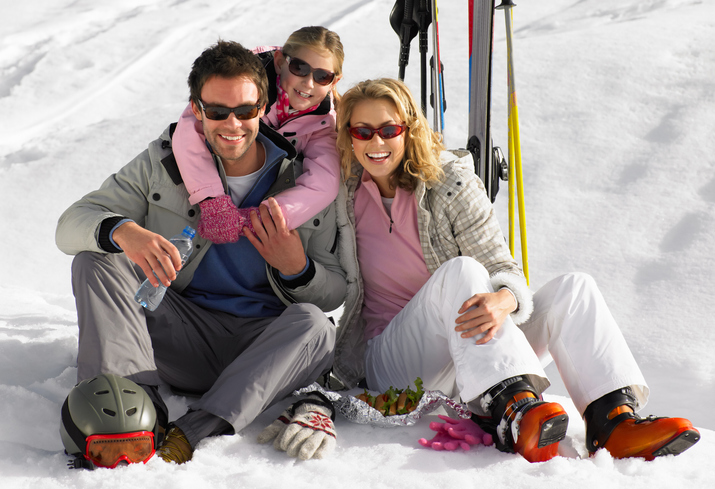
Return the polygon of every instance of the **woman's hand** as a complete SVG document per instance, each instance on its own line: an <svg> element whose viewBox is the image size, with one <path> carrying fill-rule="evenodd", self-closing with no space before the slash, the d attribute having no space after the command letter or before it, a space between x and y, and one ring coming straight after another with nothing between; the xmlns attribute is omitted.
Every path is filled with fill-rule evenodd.
<svg viewBox="0 0 715 489"><path fill-rule="evenodd" d="M457 325L454 330L461 333L461 337L468 338L481 334L485 335L476 341L476 344L485 344L493 338L503 323L507 316L517 308L517 304L512 293L505 289L492 293L476 294L469 299L465 301L458 312L460 315L456 320Z"/></svg>

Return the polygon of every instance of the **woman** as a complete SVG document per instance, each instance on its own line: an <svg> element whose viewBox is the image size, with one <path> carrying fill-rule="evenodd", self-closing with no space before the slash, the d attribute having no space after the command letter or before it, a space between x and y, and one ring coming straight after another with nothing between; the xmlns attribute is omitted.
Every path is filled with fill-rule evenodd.
<svg viewBox="0 0 715 489"><path fill-rule="evenodd" d="M558 442L565 437L568 417L560 405L540 399L549 383L540 363L554 359L575 404L587 423L587 445L591 453L604 445L614 457L652 457L682 452L698 440L699 434L688 420L677 418L642 419L633 412L647 401L648 389L640 371L593 280L584 274L569 274L549 282L532 297L522 273L510 255L480 180L474 175L472 155L446 152L404 84L392 79L363 81L344 94L338 112L338 144L344 181L338 201L344 206L340 233L355 234L354 248L340 250L352 289L347 300L336 347L335 374L349 385L364 375L371 390L384 391L391 385L402 388L420 376L426 389L437 389L466 401L481 426L496 436L498 449L517 452L531 462L548 460L557 454Z"/></svg>

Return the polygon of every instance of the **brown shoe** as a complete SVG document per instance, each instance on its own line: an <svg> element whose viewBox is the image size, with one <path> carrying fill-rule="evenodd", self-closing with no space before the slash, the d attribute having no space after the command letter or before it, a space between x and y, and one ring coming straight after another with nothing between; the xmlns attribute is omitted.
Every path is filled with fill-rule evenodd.
<svg viewBox="0 0 715 489"><path fill-rule="evenodd" d="M182 430L177 426L172 426L169 430L160 449L155 453L166 462L174 462L178 464L182 464L191 460L193 455L193 450L188 440Z"/></svg>
<svg viewBox="0 0 715 489"><path fill-rule="evenodd" d="M517 416L522 418L518 421L512 421L518 423L518 435L514 442L514 450L531 463L546 461L558 455L559 442L565 438L568 425L568 416L562 406L555 402L538 401L525 406Z"/></svg>
<svg viewBox="0 0 715 489"><path fill-rule="evenodd" d="M634 412L636 401L635 396L630 388L624 388L606 395L590 404L587 408L584 417L586 423L587 445L589 452L593 453L600 448L606 448L614 458L625 458L636 457L651 460L659 456L680 454L699 441L700 435L689 420L683 418L649 417L643 418Z"/></svg>
<svg viewBox="0 0 715 489"><path fill-rule="evenodd" d="M518 376L505 380L494 386L483 395L482 409L490 413L490 420L483 417L472 418L486 431L494 435L497 448L502 452L518 453L530 462L541 462L549 460L558 455L559 442L565 438L568 425L568 416L562 406L554 402L547 402L540 399L531 383L524 377Z"/></svg>
<svg viewBox="0 0 715 489"><path fill-rule="evenodd" d="M617 425L604 445L605 449L609 451L614 458L621 458L638 457L651 460L658 456L669 455L677 455L688 449L699 440L700 434L693 426L689 420L682 418L658 418L650 416L644 419L634 413L633 418L624 419Z"/></svg>

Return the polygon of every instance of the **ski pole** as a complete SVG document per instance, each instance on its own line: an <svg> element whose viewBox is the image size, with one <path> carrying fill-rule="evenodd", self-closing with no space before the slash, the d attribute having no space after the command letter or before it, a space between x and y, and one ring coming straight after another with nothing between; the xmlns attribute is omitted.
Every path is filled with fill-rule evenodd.
<svg viewBox="0 0 715 489"><path fill-rule="evenodd" d="M418 0L417 9L415 13L419 32L419 46L421 74L421 106L423 114L426 116L427 112L427 66L428 38L428 28L431 22L431 18L428 0Z"/></svg>
<svg viewBox="0 0 715 489"><path fill-rule="evenodd" d="M515 258L515 240L516 232L515 227L516 191L514 155L512 124L512 120L509 114L508 119L508 195L509 247L512 258Z"/></svg>
<svg viewBox="0 0 715 489"><path fill-rule="evenodd" d="M443 68L441 60L439 45L438 12L436 0L432 0L431 5L433 36L432 78L432 98L434 131L443 134L444 126L444 116L445 104L443 78Z"/></svg>
<svg viewBox="0 0 715 489"><path fill-rule="evenodd" d="M401 45L400 50L398 80L404 80L406 66L409 62L410 45L412 40L418 33L418 27L413 19L413 4L414 0L397 0L390 14L390 22L394 30L399 36Z"/></svg>
<svg viewBox="0 0 715 489"><path fill-rule="evenodd" d="M516 184L516 189L518 205L523 271L528 285L529 281L528 254L527 246L526 225L523 179L518 113L514 71L513 52L513 22L512 8L516 5L510 0L505 0L496 8L505 10L506 35L507 39L507 56L509 111L508 117L509 125L509 155L510 167L514 169ZM511 171L510 173L510 221L512 217L513 209L511 205ZM513 242L510 236L510 247ZM515 253L512 248L512 255Z"/></svg>

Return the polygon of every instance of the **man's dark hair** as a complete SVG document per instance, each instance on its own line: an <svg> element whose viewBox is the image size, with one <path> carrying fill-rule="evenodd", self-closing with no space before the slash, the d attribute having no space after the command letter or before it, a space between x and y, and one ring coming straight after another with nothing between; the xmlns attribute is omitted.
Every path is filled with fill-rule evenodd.
<svg viewBox="0 0 715 489"><path fill-rule="evenodd" d="M240 44L232 41L224 41L219 39L217 43L204 51L194 62L191 72L188 78L188 83L190 90L190 100L198 106L203 86L212 76L226 78L245 77L252 81L257 87L259 96L257 102L263 106L268 100L268 82L266 72L259 58Z"/></svg>

